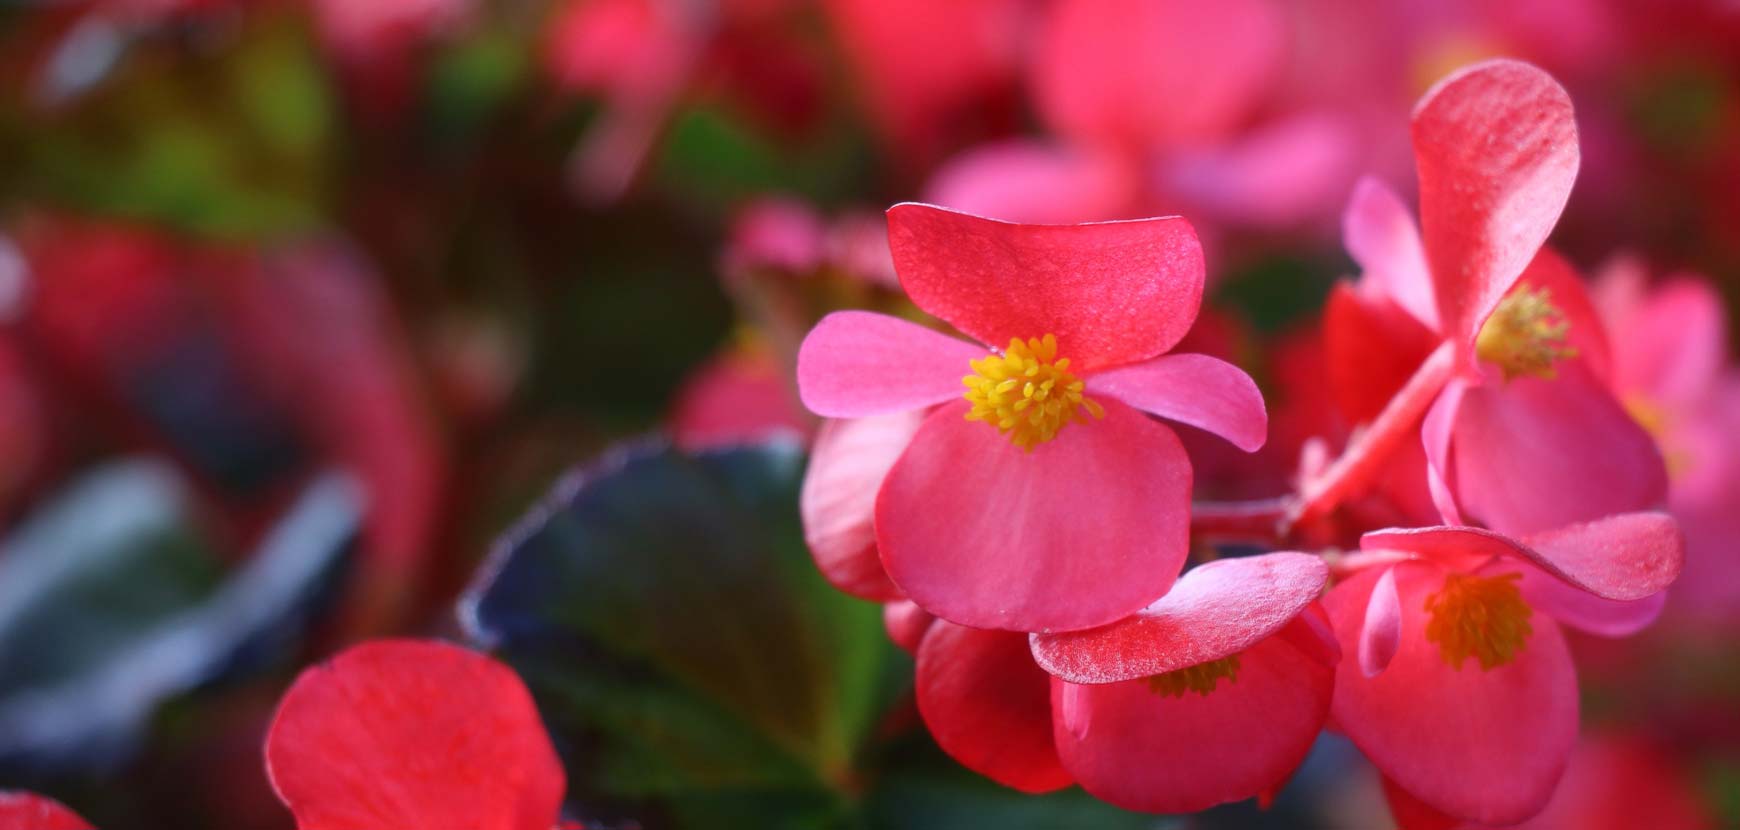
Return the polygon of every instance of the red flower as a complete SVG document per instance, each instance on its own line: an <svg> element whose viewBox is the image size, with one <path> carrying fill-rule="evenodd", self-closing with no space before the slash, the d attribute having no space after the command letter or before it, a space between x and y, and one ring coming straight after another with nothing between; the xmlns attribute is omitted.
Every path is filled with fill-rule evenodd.
<svg viewBox="0 0 1740 830"><path fill-rule="evenodd" d="M1073 630L1109 623L1146 606L1171 586L1187 552L1190 464L1173 432L1141 411L1204 427L1251 451L1262 444L1267 425L1261 397L1251 380L1232 365L1201 355L1166 355L1195 320L1204 281L1200 248L1188 223L1178 217L1071 226L1017 225L914 204L889 210L891 250L904 288L917 305L987 344L1009 344L1001 354L895 318L864 312L841 312L822 319L800 347L797 376L804 405L827 418L858 418L934 408L880 483L874 510L874 539L888 575L904 594L932 613L962 625L1025 631ZM875 477L868 468L841 481L859 488Z"/></svg>
<svg viewBox="0 0 1740 830"><path fill-rule="evenodd" d="M1469 821L1505 824L1527 819L1543 808L1559 780L1577 733L1577 694L1574 670L1559 624L1607 635L1630 633L1651 621L1661 609L1662 592L1680 572L1685 545L1674 520L1662 513L1632 513L1516 539L1468 526L1381 530L1364 535L1357 564L1373 565L1332 589L1325 602L1344 652L1334 694L1334 720L1393 784L1437 811Z"/></svg>
<svg viewBox="0 0 1740 830"><path fill-rule="evenodd" d="M566 780L528 692L513 671L482 654L434 641L382 640L355 646L326 663L306 670L284 696L265 744L266 768L274 789L296 817L300 830L549 830L556 825Z"/></svg>
<svg viewBox="0 0 1740 830"><path fill-rule="evenodd" d="M941 747L963 764L1006 785L1034 793L1076 782L1098 797L1131 810L1184 813L1255 796L1272 795L1301 762L1328 715L1336 654L1322 611L1310 608L1328 576L1320 559L1301 553L1277 553L1212 562L1187 572L1164 598L1117 623L1089 631L1034 636L971 629L941 621L931 624L918 651L917 685L920 713Z"/></svg>
<svg viewBox="0 0 1740 830"><path fill-rule="evenodd" d="M92 830L92 826L76 814L54 800L28 792L0 791L0 828L7 830Z"/></svg>
<svg viewBox="0 0 1740 830"><path fill-rule="evenodd" d="M1541 245L1564 206L1579 160L1569 97L1551 78L1528 64L1502 60L1479 64L1448 77L1424 97L1414 114L1413 137L1421 184L1421 230L1392 193L1373 181L1361 182L1344 218L1347 246L1364 270L1357 294L1343 290L1329 310L1335 379L1373 391L1394 390L1363 436L1336 465L1305 484L1303 516L1323 511L1364 486L1421 421L1431 495L1447 521L1461 525L1463 513L1505 533L1523 534L1659 504L1665 492L1665 475L1654 445L1606 389L1607 345L1601 327L1569 266ZM1412 355L1429 352L1406 380L1378 355Z"/></svg>

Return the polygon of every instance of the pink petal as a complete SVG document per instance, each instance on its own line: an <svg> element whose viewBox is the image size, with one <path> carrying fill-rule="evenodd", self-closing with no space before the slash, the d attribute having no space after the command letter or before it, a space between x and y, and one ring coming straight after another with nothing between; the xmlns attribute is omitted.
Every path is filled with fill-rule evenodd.
<svg viewBox="0 0 1740 830"><path fill-rule="evenodd" d="M1099 685L1076 685L1055 677L1052 682L1055 740L1064 765L1090 794L1123 808L1148 812L1185 813L1248 798L1278 788L1302 761L1327 717L1333 680L1332 666L1296 647L1288 636L1271 636L1241 652L1237 679L1224 680L1206 697L1190 691L1178 698L1156 694L1144 678Z"/></svg>
<svg viewBox="0 0 1740 830"><path fill-rule="evenodd" d="M1485 319L1533 257L1560 217L1579 165L1576 125L1569 96L1550 76L1531 65L1511 60L1492 60L1469 67L1441 80L1415 108L1412 131L1420 185L1421 223L1444 333L1459 345L1458 365L1466 370L1474 364L1474 338Z"/></svg>
<svg viewBox="0 0 1740 830"><path fill-rule="evenodd" d="M1251 129L1233 140L1200 150L1175 153L1163 161L1158 189L1182 199L1193 207L1192 215L1204 213L1226 222L1249 227L1278 229L1298 225L1331 214L1356 169L1359 135L1348 117L1322 110L1286 116Z"/></svg>
<svg viewBox="0 0 1740 830"><path fill-rule="evenodd" d="M1525 537L1522 541L1530 559L1545 570L1575 586L1605 599L1622 601L1639 600L1664 590L1679 574L1684 562L1685 540L1672 516L1657 511L1616 515Z"/></svg>
<svg viewBox="0 0 1740 830"><path fill-rule="evenodd" d="M1468 388L1464 381L1457 379L1448 383L1428 411L1422 423L1421 434L1426 466L1428 491L1443 521L1456 525L1466 524L1455 496L1457 490L1450 458L1450 449L1458 414Z"/></svg>
<svg viewBox="0 0 1740 830"><path fill-rule="evenodd" d="M1402 632L1402 612L1395 582L1394 568L1386 568L1380 576L1368 602L1358 645L1358 655L1360 668L1366 677L1375 677L1387 667L1399 649Z"/></svg>
<svg viewBox="0 0 1740 830"><path fill-rule="evenodd" d="M1656 402L1683 405L1696 402L1716 386L1727 351L1728 336L1721 298L1709 282L1682 276L1659 285L1647 298L1637 296L1627 309L1604 308L1613 338L1623 346L1616 354L1616 387L1627 393L1645 395Z"/></svg>
<svg viewBox="0 0 1740 830"><path fill-rule="evenodd" d="M1207 430L1223 437L1246 452L1260 450L1266 439L1268 420L1261 392L1246 373L1230 363L1206 355L1192 354L1168 354L1141 363L1115 368L1087 378L1089 393L1104 393L1144 411Z"/></svg>
<svg viewBox="0 0 1740 830"><path fill-rule="evenodd" d="M1343 238L1349 253L1362 270L1361 280L1405 310L1426 327L1437 331L1440 325L1432 278L1418 229L1409 210L1389 187L1376 178L1364 177L1357 184L1342 219Z"/></svg>
<svg viewBox="0 0 1740 830"><path fill-rule="evenodd" d="M1457 501L1466 515L1500 532L1517 536L1617 513L1648 509L1662 504L1668 491L1665 466L1654 440L1577 360L1560 362L1556 379L1528 377L1468 389L1456 414L1450 458Z"/></svg>
<svg viewBox="0 0 1740 830"><path fill-rule="evenodd" d="M897 318L869 312L847 311L826 315L805 338L798 354L797 375L800 397L807 408L823 417L852 418L925 408L965 394L960 380L972 371L968 362L988 354L983 347L947 336Z"/></svg>
<svg viewBox="0 0 1740 830"><path fill-rule="evenodd" d="M1633 634L1651 625L1660 615L1668 599L1669 591L1661 591L1638 600L1622 601L1604 599L1574 586L1540 569L1524 567L1521 588L1524 598L1533 607L1551 616L1565 626L1599 636L1618 637Z"/></svg>
<svg viewBox="0 0 1740 830"><path fill-rule="evenodd" d="M284 696L265 742L266 766L273 787L302 827L326 830L548 830L557 820L565 785L564 775L528 691L511 669L483 655L435 641L377 640L353 647L329 661L304 671Z"/></svg>
<svg viewBox="0 0 1740 830"><path fill-rule="evenodd" d="M1229 134L1257 103L1285 54L1285 22L1274 5L1258 0L1223 0L1209 4L1183 0L1067 0L1054 4L1041 30L1033 72L1034 92L1041 113L1056 131L1071 138L1136 151L1212 143Z"/></svg>
<svg viewBox="0 0 1740 830"><path fill-rule="evenodd" d="M1401 563L1394 568L1404 619L1401 646L1383 674L1370 679L1346 658L1337 674L1333 708L1335 721L1383 774L1434 809L1471 821L1502 825L1527 818L1544 807L1562 773L1577 730L1577 695L1574 671L1559 627L1543 613L1533 616L1533 635L1512 663L1486 671L1467 661L1460 670L1448 667L1436 646L1421 635L1429 618L1425 610L1426 597L1440 588L1446 571L1426 563ZM1365 571L1333 589L1325 601L1339 638L1346 644L1359 637L1379 573Z"/></svg>
<svg viewBox="0 0 1740 830"><path fill-rule="evenodd" d="M911 655L916 656L926 634L935 621L934 617L909 600L902 599L886 602L883 607L884 629L892 641L904 651Z"/></svg>
<svg viewBox="0 0 1740 830"><path fill-rule="evenodd" d="M1115 219L1132 215L1137 196L1136 189L1137 176L1118 155L1089 149L1022 140L1014 140L980 147L953 158L934 174L925 191L926 201L958 211L1023 223L1067 224Z"/></svg>
<svg viewBox="0 0 1740 830"><path fill-rule="evenodd" d="M1326 376L1336 403L1349 424L1359 424L1372 422L1416 373L1424 360L1443 344L1442 339L1387 297L1355 289L1349 282L1339 282L1333 287L1323 313L1324 366L1319 370Z"/></svg>
<svg viewBox="0 0 1740 830"><path fill-rule="evenodd" d="M27 792L0 790L0 828L7 830L91 830L92 826L70 810L52 799Z"/></svg>
<svg viewBox="0 0 1740 830"><path fill-rule="evenodd" d="M1014 337L1031 338L1050 333L1058 337L1060 354L1081 370L1139 361L1167 352L1189 329L1200 307L1205 275L1201 247L1190 224L1179 216L1075 225L1022 225L981 218L928 205L907 203L888 210L891 252L904 289L921 308L983 342L1002 348Z"/></svg>
<svg viewBox="0 0 1740 830"><path fill-rule="evenodd" d="M1110 623L1143 608L1171 588L1187 556L1191 467L1173 431L1114 400L1105 402L1106 418L1068 426L1053 440L1024 453L988 424L964 421L965 401L941 408L930 416L887 478L875 508L877 537L886 570L907 596L937 616L963 625L1031 632L1082 629Z"/></svg>
<svg viewBox="0 0 1740 830"><path fill-rule="evenodd" d="M1241 652L1285 626L1320 594L1328 572L1318 556L1287 552L1210 562L1186 572L1164 596L1140 612L1107 626L1085 631L1032 635L1032 650L1037 663L1049 673L1077 684L1104 684L1147 677L1211 661Z"/></svg>
<svg viewBox="0 0 1740 830"><path fill-rule="evenodd" d="M976 630L939 620L931 625L918 651L915 682L918 709L937 744L959 763L1004 785L1032 794L1067 787L1073 780L1060 764L1053 740L1050 695L1047 676L1033 662L1024 636L1018 633Z"/></svg>
<svg viewBox="0 0 1740 830"><path fill-rule="evenodd" d="M819 569L835 588L865 599L884 601L902 596L884 572L876 546L874 527L875 498L885 478L924 420L923 412L912 411L855 419L828 421L818 434L802 486L799 505L806 541Z"/></svg>
<svg viewBox="0 0 1740 830"><path fill-rule="evenodd" d="M1575 351L1578 361L1596 378L1610 386L1612 371L1612 355L1607 329L1590 296L1583 278L1567 260L1550 246L1543 246L1518 279L1517 287L1526 282L1532 287L1549 290L1552 303L1559 309L1568 327L1566 345Z"/></svg>
<svg viewBox="0 0 1740 830"><path fill-rule="evenodd" d="M1414 554L1452 570L1471 570L1479 567L1496 557L1531 558L1524 547L1515 540L1498 533L1481 528L1462 526L1435 526L1412 528L1391 528L1368 532L1361 537L1361 549L1367 551L1397 551Z"/></svg>

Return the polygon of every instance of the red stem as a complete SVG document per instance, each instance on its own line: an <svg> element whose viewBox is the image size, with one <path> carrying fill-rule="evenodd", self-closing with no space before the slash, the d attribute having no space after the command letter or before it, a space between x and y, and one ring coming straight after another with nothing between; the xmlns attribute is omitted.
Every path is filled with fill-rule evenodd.
<svg viewBox="0 0 1740 830"><path fill-rule="evenodd" d="M1278 543L1283 539L1283 525L1294 499L1289 497L1237 502L1197 502L1192 505L1191 530L1193 535L1220 540Z"/></svg>

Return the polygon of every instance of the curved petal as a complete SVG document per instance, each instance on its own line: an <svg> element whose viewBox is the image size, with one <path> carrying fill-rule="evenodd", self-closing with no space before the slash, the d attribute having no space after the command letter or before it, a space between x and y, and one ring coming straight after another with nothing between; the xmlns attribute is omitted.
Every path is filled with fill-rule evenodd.
<svg viewBox="0 0 1740 830"><path fill-rule="evenodd" d="M1165 155L1157 166L1158 190L1192 206L1192 215L1207 215L1230 225L1263 229L1280 229L1316 221L1331 214L1360 163L1361 135L1352 118L1340 113L1324 110L1278 116L1253 126L1226 142Z"/></svg>
<svg viewBox="0 0 1740 830"><path fill-rule="evenodd" d="M1666 589L1679 574L1684 564L1685 540L1675 520L1664 512L1644 512L1614 515L1525 537L1521 545L1525 556L1546 571L1601 598L1620 601L1639 600Z"/></svg>
<svg viewBox="0 0 1740 830"><path fill-rule="evenodd" d="M1513 60L1492 60L1468 67L1442 80L1425 95L1414 111L1412 133L1420 188L1421 224L1444 333L1459 345L1458 365L1466 370L1474 365L1474 339L1481 325L1543 243L1563 210L1579 165L1577 134L1570 98L1554 79L1534 66Z"/></svg>
<svg viewBox="0 0 1740 830"><path fill-rule="evenodd" d="M1073 779L1061 766L1052 736L1052 713L1047 675L1035 665L1027 649L1026 637L1018 633L975 630L940 620L931 625L918 650L916 669L916 697L919 711L937 744L959 763L1004 785L1031 794L1067 787Z"/></svg>
<svg viewBox="0 0 1740 830"><path fill-rule="evenodd" d="M1395 582L1394 568L1386 568L1378 580L1368 602L1358 644L1359 665L1366 677L1375 677L1385 669L1398 651L1402 634L1402 612Z"/></svg>
<svg viewBox="0 0 1740 830"><path fill-rule="evenodd" d="M1201 246L1191 225L1179 216L1074 225L1028 225L1003 222L916 203L904 203L888 210L891 253L904 290L921 308L983 342L1000 347L1014 339L1056 334L1062 354L1083 370L1139 361L1167 352L1188 331L1199 310L1205 277Z"/></svg>
<svg viewBox="0 0 1740 830"><path fill-rule="evenodd" d="M883 612L885 631L894 643L909 654L916 656L926 634L936 618L909 600L901 599L884 603Z"/></svg>
<svg viewBox="0 0 1740 830"><path fill-rule="evenodd" d="M1349 253L1362 270L1362 283L1369 281L1374 289L1406 311L1427 328L1436 331L1440 325L1433 282L1418 229L1409 210L1395 193L1379 179L1367 175L1357 183L1342 218L1343 240Z"/></svg>
<svg viewBox="0 0 1740 830"><path fill-rule="evenodd" d="M1443 521L1456 525L1465 524L1455 496L1454 471L1450 462L1450 449L1458 412L1468 388L1464 381L1457 379L1448 383L1423 419L1421 435L1426 464L1428 492Z"/></svg>
<svg viewBox="0 0 1740 830"><path fill-rule="evenodd" d="M1175 698L1156 693L1144 678L1099 685L1077 685L1054 677L1052 689L1056 744L1064 765L1091 794L1123 808L1148 812L1185 813L1256 796L1280 786L1303 760L1328 715L1334 667L1295 647L1287 636L1266 637L1242 653L1236 680L1223 680L1207 696L1191 692Z"/></svg>
<svg viewBox="0 0 1740 830"><path fill-rule="evenodd" d="M0 827L9 830L92 830L92 826L70 810L52 799L27 792L15 791L0 791Z"/></svg>
<svg viewBox="0 0 1740 830"><path fill-rule="evenodd" d="M1604 303L1602 308L1612 329L1611 335L1625 346L1616 355L1615 387L1629 394L1641 394L1661 404L1691 405L1708 394L1718 381L1727 352L1728 334L1721 296L1708 281L1687 277L1678 277L1663 283L1644 298L1641 284L1635 287L1635 295ZM1621 279L1611 269L1601 285L1604 300L1618 293L1612 286Z"/></svg>
<svg viewBox="0 0 1740 830"><path fill-rule="evenodd" d="M1544 807L1563 771L1577 731L1578 706L1574 671L1560 629L1548 616L1536 614L1529 642L1511 663L1486 671L1471 663L1452 669L1424 636L1406 636L1384 673L1369 678L1346 658L1336 676L1333 710L1335 721L1384 775L1433 809L1471 821L1502 825L1526 819ZM1425 632L1427 597L1441 586L1446 572L1434 565L1408 561L1394 567L1406 632ZM1363 615L1380 574L1367 570L1333 589L1325 601L1340 641L1355 642L1363 627Z"/></svg>
<svg viewBox="0 0 1740 830"><path fill-rule="evenodd" d="M1504 534L1523 535L1618 513L1654 508L1664 502L1668 484L1664 462L1653 439L1577 360L1561 363L1556 379L1520 377L1498 385L1486 384L1468 389L1455 416L1451 455L1456 500L1466 515Z"/></svg>
<svg viewBox="0 0 1740 830"><path fill-rule="evenodd" d="M1213 432L1249 453L1260 449L1266 440L1268 418L1262 395L1253 380L1241 369L1217 358L1196 354L1168 354L1144 362L1112 369L1087 378L1087 390L1113 396L1138 409Z"/></svg>
<svg viewBox="0 0 1740 830"><path fill-rule="evenodd" d="M1503 556L1527 558L1524 547L1516 541L1501 534L1481 528L1464 526L1431 526L1412 528L1389 528L1368 532L1361 537L1361 549L1368 551L1398 551L1415 554L1451 570L1473 570L1494 558Z"/></svg>
<svg viewBox="0 0 1740 830"><path fill-rule="evenodd" d="M826 315L805 338L798 353L797 378L802 404L818 415L834 418L855 418L924 408L963 395L962 378L971 372L969 361L985 356L987 349L896 318L871 312L847 311Z"/></svg>
<svg viewBox="0 0 1740 830"><path fill-rule="evenodd" d="M528 691L511 669L483 655L435 641L379 640L356 646L302 673L282 700L265 743L266 766L272 786L302 826L336 830L548 830L557 820L565 786L564 774Z"/></svg>
<svg viewBox="0 0 1740 830"><path fill-rule="evenodd" d="M1110 625L1085 631L1032 635L1032 650L1037 663L1048 672L1076 684L1102 684L1142 678L1219 659L1242 651L1278 631L1317 598L1327 578L1327 569L1318 557L1301 553L1284 552L1210 562L1186 572L1166 595L1138 613Z"/></svg>
<svg viewBox="0 0 1740 830"><path fill-rule="evenodd" d="M1105 402L1105 419L1068 426L1053 440L1024 453L988 424L965 421L966 402L943 407L930 416L885 481L876 505L876 535L886 571L906 595L935 615L964 625L1032 632L1082 629L1110 623L1146 606L1171 588L1187 556L1191 466L1172 430L1115 401Z"/></svg>
<svg viewBox="0 0 1740 830"><path fill-rule="evenodd" d="M1551 616L1565 626L1588 633L1606 637L1619 637L1633 634L1649 626L1660 616L1668 597L1668 591L1660 591L1640 599L1625 601L1604 599L1569 584L1539 568L1525 567L1520 588L1524 598L1531 606Z"/></svg>
<svg viewBox="0 0 1740 830"><path fill-rule="evenodd" d="M1053 4L1042 26L1033 69L1034 94L1041 114L1058 133L1089 143L1109 144L1127 152L1150 152L1178 146L1211 144L1226 135L1254 108L1285 54L1286 22L1274 5L1260 0L1223 0L1209 4L1184 0L1067 0Z"/></svg>
<svg viewBox="0 0 1740 830"><path fill-rule="evenodd" d="M1382 791L1398 830L1470 830L1467 823L1443 813L1420 801L1385 776L1382 780Z"/></svg>
<svg viewBox="0 0 1740 830"><path fill-rule="evenodd" d="M1137 198L1135 174L1119 156L1091 149L1029 140L1012 140L973 149L948 161L933 174L925 190L926 201L958 211L1024 223L1064 224L1110 220L1131 215Z"/></svg>
<svg viewBox="0 0 1740 830"><path fill-rule="evenodd" d="M836 588L862 598L880 601L896 599L901 596L884 571L875 545L874 516L876 494L885 478L924 420L923 412L912 411L865 418L828 421L817 435L800 493L799 507L806 541L821 572Z"/></svg>

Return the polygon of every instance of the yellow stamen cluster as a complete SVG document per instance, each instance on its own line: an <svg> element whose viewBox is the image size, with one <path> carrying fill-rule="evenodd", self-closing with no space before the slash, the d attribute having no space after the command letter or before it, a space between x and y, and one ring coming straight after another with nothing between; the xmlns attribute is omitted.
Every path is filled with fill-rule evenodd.
<svg viewBox="0 0 1740 830"><path fill-rule="evenodd" d="M1055 335L1047 334L1042 338L1012 339L1005 353L969 361L973 373L962 378L967 390L964 398L973 405L965 419L989 423L1008 436L1011 442L1027 451L1055 437L1062 428L1073 422L1104 417L1104 407L1084 395L1084 382L1068 371L1070 360L1057 358L1057 341Z"/></svg>
<svg viewBox="0 0 1740 830"><path fill-rule="evenodd" d="M1220 679L1226 678L1229 684L1236 683L1240 667L1239 656L1235 654L1216 660L1148 677L1147 682L1151 692L1162 696L1183 698L1187 692L1194 692L1205 697L1215 690Z"/></svg>
<svg viewBox="0 0 1740 830"><path fill-rule="evenodd" d="M1437 645L1443 658L1450 666L1459 670L1466 659L1475 657L1484 671L1509 664L1524 647L1533 631L1529 621L1533 611L1522 597L1518 583L1522 576L1519 572L1490 577L1453 573L1447 576L1443 588L1426 599L1425 610L1431 615L1425 629L1426 640Z"/></svg>
<svg viewBox="0 0 1740 830"><path fill-rule="evenodd" d="M1536 289L1524 282L1502 300L1478 333L1476 347L1479 358L1500 366L1507 381L1523 375L1552 379L1556 374L1555 361L1576 356L1576 350L1565 345L1570 325L1559 308L1551 302L1551 290L1544 287Z"/></svg>

